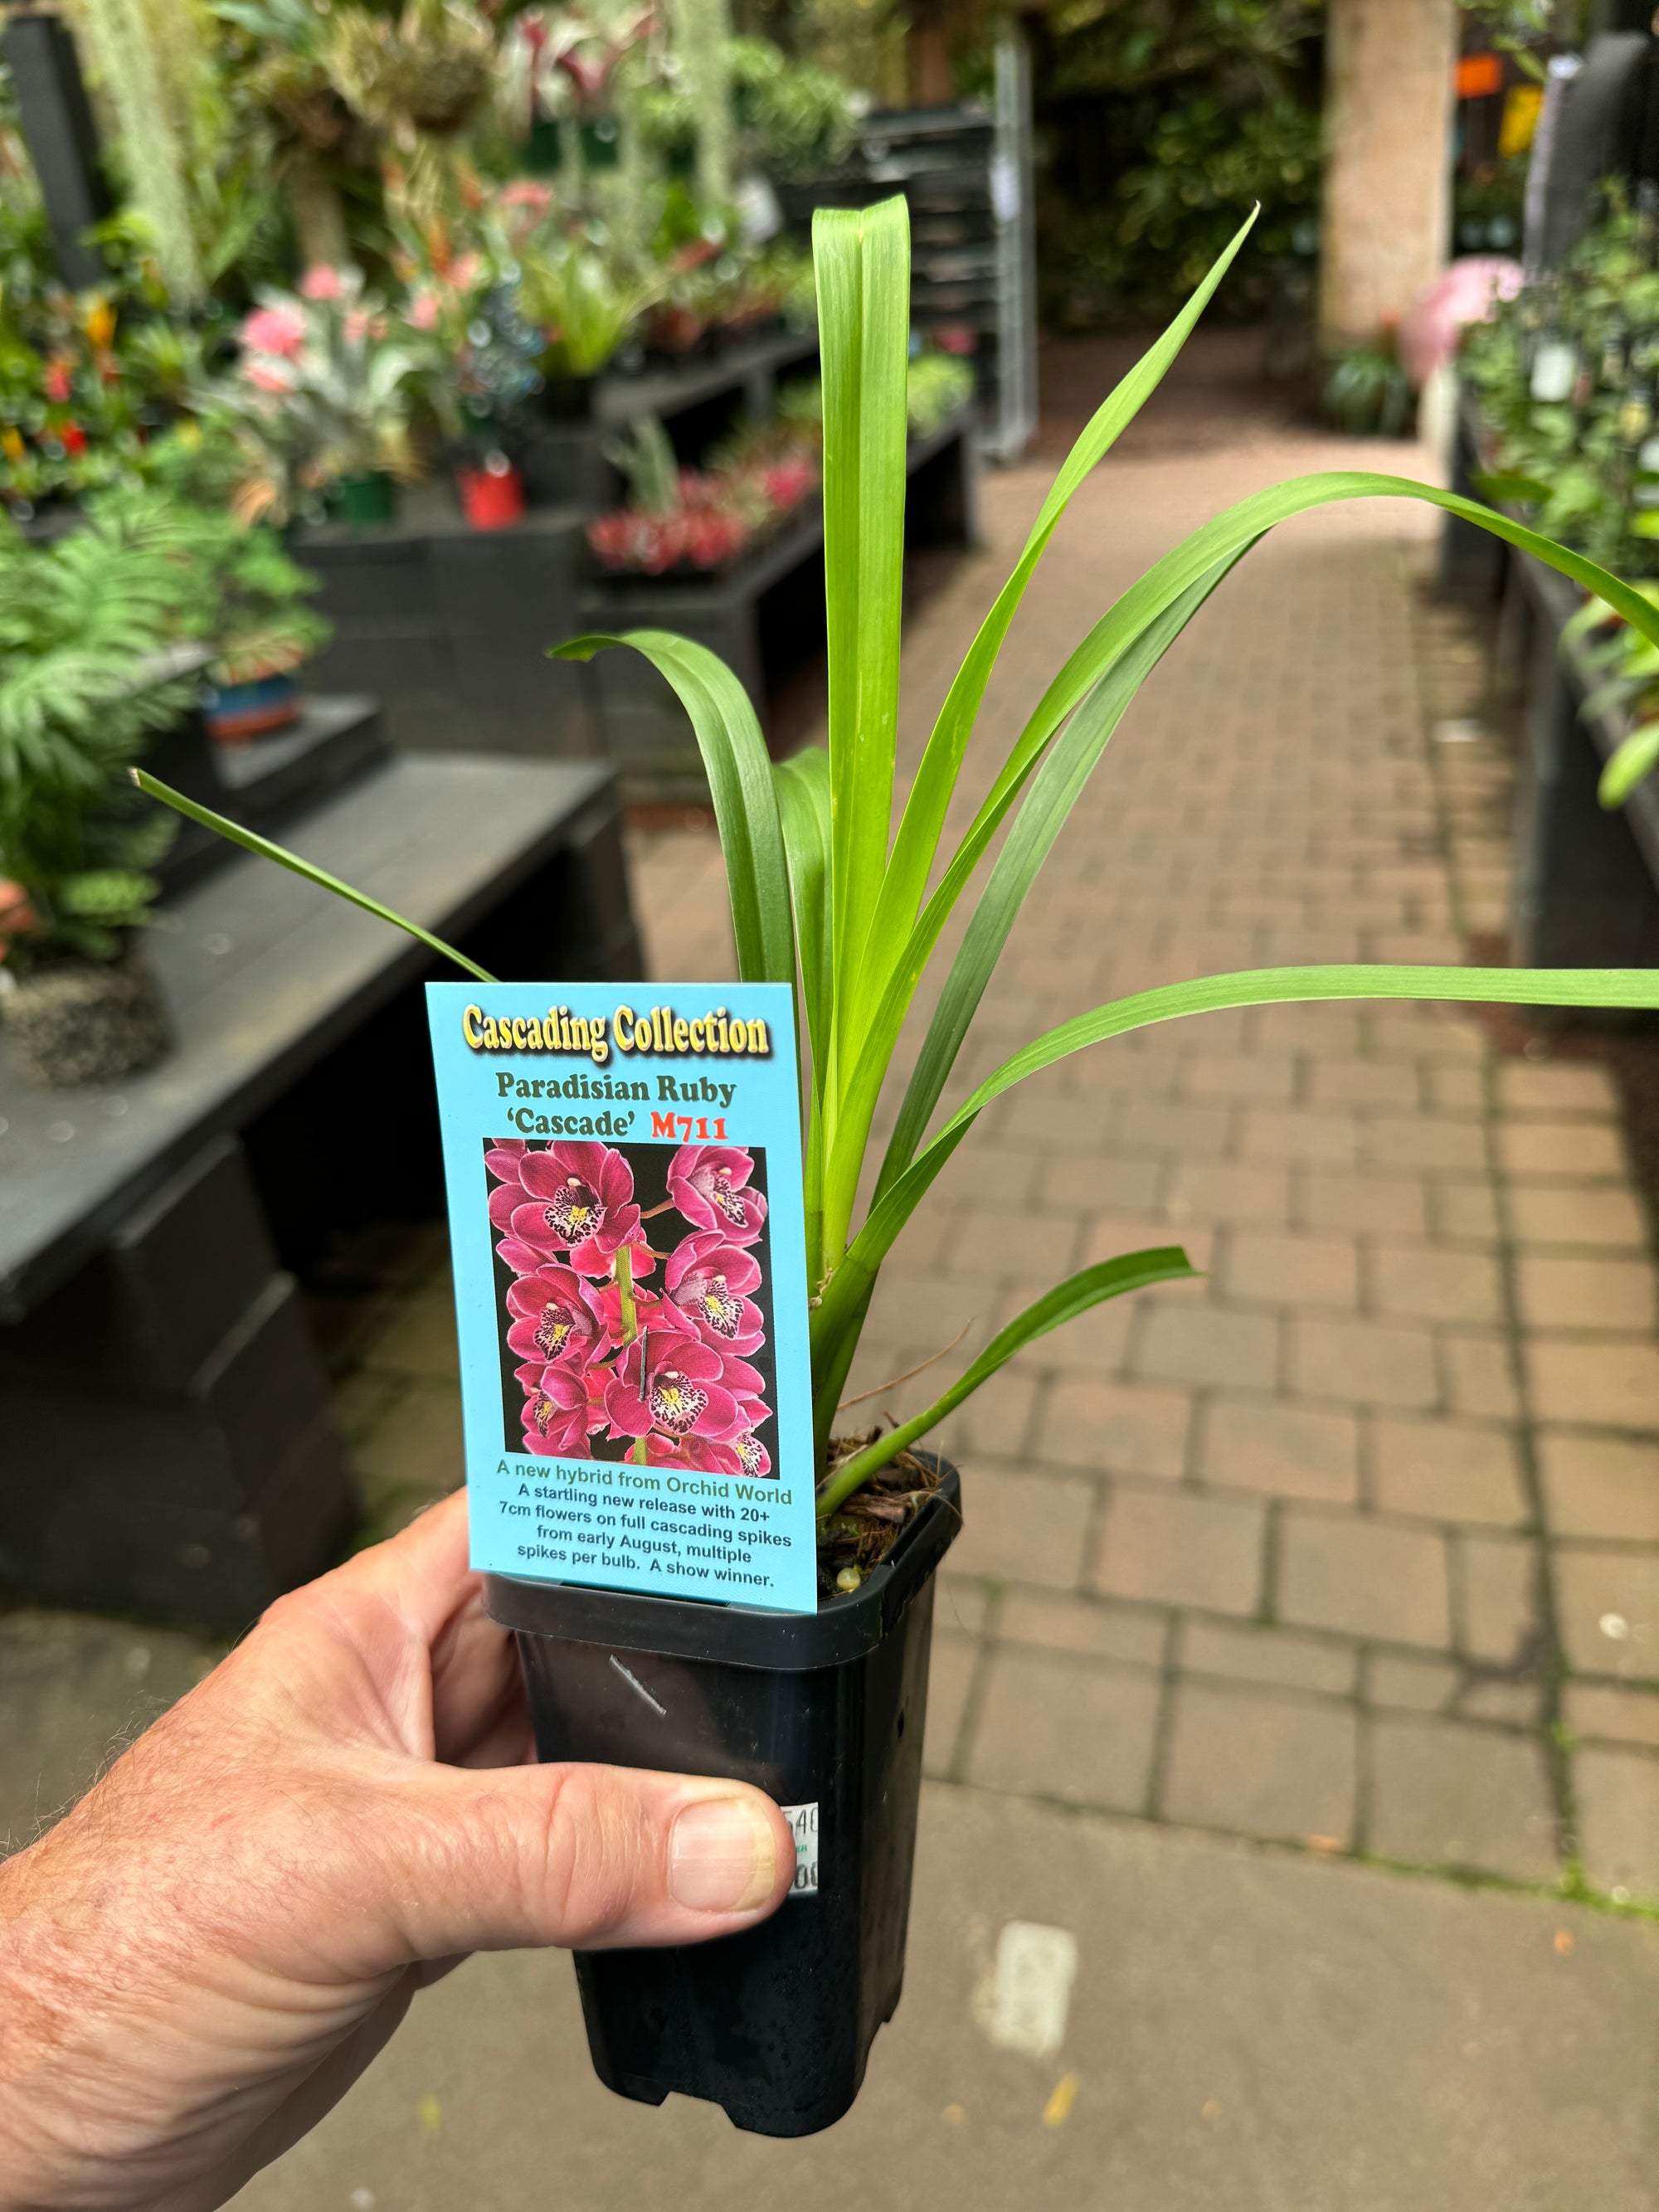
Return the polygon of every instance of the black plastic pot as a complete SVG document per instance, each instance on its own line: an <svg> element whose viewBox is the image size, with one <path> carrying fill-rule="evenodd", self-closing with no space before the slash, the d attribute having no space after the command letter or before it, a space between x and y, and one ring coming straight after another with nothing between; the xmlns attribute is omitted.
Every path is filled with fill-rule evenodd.
<svg viewBox="0 0 1659 2212"><path fill-rule="evenodd" d="M872 2040L901 1996L922 1753L935 1570L960 1525L958 1476L941 1462L942 1486L860 1589L804 1616L492 1577L485 1582L486 1610L518 1633L539 1757L734 1778L762 1787L788 1811L807 1851L793 1893L770 1920L743 1934L683 1948L576 1954L575 1963L593 2065L616 2093L655 2106L672 2090L718 2102L739 2129L781 2137L810 2135L839 2120L857 2097Z"/></svg>

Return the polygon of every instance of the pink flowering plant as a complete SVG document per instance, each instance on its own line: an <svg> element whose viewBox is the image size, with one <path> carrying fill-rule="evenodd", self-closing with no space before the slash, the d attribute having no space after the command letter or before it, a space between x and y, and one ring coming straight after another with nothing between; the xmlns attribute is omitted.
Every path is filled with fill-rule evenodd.
<svg viewBox="0 0 1659 2212"><path fill-rule="evenodd" d="M639 1464L759 1478L773 1472L768 1377L763 1370L769 1335L763 1271L766 1204L755 1152L733 1146L617 1146L590 1141L529 1142L501 1138L486 1146L490 1215L501 1291L510 1447L544 1457L629 1459ZM665 1195L642 1208L637 1178L647 1176Z"/></svg>
<svg viewBox="0 0 1659 2212"><path fill-rule="evenodd" d="M701 748L724 851L739 977L793 985L805 1037L802 1145L817 1514L822 1529L848 1500L1032 1340L1106 1298L1193 1273L1180 1249L1164 1246L1098 1262L1066 1278L1017 1316L923 1409L882 1431L838 1442L833 1432L881 1268L918 1206L986 1108L1030 1076L1125 1032L1213 1009L1322 1000L1459 1000L1613 1007L1659 1007L1659 970L1338 964L1273 968L1177 981L1084 1010L1027 1042L946 1103L963 1047L1014 922L1076 800L1146 678L1237 562L1277 523L1329 503L1377 495L1425 501L1487 530L1565 574L1659 647L1659 607L1595 562L1483 504L1411 479L1352 471L1316 474L1252 494L1193 531L1101 612L1018 726L980 731L981 708L1006 635L1073 496L1154 391L1245 239L1248 222L1170 327L1104 400L1065 461L954 679L896 808L909 314L908 230L902 200L858 210L818 210L813 227L822 362L829 743L774 764L744 685L708 648L655 629L575 639L557 650L574 659L622 644L647 658L680 696ZM630 1227L616 1232L609 1280L584 1275L602 1320L607 1381L582 1399L568 1364L545 1395L547 1432L624 1435L648 1414L647 1444L720 1460L756 1431L731 1410L756 1404L742 1350L756 1294L721 1252L753 1253L757 1192L734 1147L700 1148L672 1162L667 1192L688 1232L669 1243L641 1208L653 1286L641 1312ZM604 1227L578 1226L569 1176L608 1205L599 1164L565 1169L565 1223L534 1222L509 1198L498 1247L574 1273L579 1246L600 1257ZM939 975L929 974L959 902L980 883ZM326 878L332 889L397 921L364 896ZM975 790L965 778L989 746ZM905 1034L920 998L919 1036Z"/></svg>
<svg viewBox="0 0 1659 2212"><path fill-rule="evenodd" d="M345 477L409 471L408 422L416 380L431 368L439 349L434 336L389 308L355 269L319 265L307 271L295 293L266 289L240 327L239 359L230 374L215 388L213 398L242 428L262 443L287 478L285 504Z"/></svg>

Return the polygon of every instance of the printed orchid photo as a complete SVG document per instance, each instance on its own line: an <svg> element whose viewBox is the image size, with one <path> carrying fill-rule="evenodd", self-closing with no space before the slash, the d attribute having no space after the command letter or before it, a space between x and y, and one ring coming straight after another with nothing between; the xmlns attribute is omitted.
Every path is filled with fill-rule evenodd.
<svg viewBox="0 0 1659 2212"><path fill-rule="evenodd" d="M504 1431L508 1449L544 1458L627 1460L642 1467L757 1479L775 1474L777 1459L763 1151L720 1145L608 1144L499 1138L485 1140L502 1358Z"/></svg>

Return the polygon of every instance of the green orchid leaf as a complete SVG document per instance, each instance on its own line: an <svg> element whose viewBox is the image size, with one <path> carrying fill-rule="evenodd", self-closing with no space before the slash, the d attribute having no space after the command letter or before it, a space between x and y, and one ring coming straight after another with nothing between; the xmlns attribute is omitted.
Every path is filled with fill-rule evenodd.
<svg viewBox="0 0 1659 2212"><path fill-rule="evenodd" d="M141 791L248 851L275 862L322 889L331 892L414 938L486 984L499 980L466 956L420 926L343 882L299 855L173 790L143 770L134 768L130 774Z"/></svg>
<svg viewBox="0 0 1659 2212"><path fill-rule="evenodd" d="M746 981L795 981L795 952L786 856L770 763L752 704L734 673L707 647L663 631L643 629L617 635L593 634L579 636L550 649L552 658L586 662L599 651L617 646L637 651L663 674L687 710L707 772L726 864L739 976Z"/></svg>
<svg viewBox="0 0 1659 2212"><path fill-rule="evenodd" d="M1160 1283L1196 1278L1199 1273L1179 1247L1152 1248L1091 1266L1071 1276L1028 1306L993 1340L962 1375L927 1411L891 1430L836 1468L818 1495L817 1510L820 1519L831 1514L884 1465L940 1422L1020 1350L1047 1333L1105 1300Z"/></svg>
<svg viewBox="0 0 1659 2212"><path fill-rule="evenodd" d="M896 198L862 210L818 209L813 218L813 255L819 306L823 416L823 512L831 806L834 1049L823 1080L832 1097L837 1057L849 1047L853 986L880 891L889 845L896 756L903 554L909 246L907 204Z"/></svg>
<svg viewBox="0 0 1659 2212"><path fill-rule="evenodd" d="M1022 1048L985 1080L875 1204L842 1263L831 1273L811 1320L814 1372L836 1355L843 1334L863 1310L879 1266L921 1200L985 1107L1024 1079L1096 1042L1168 1019L1230 1007L1339 1000L1407 1000L1613 1008L1659 1008L1659 969L1503 969L1446 967L1348 966L1277 968L1206 977L1137 993L1074 1018Z"/></svg>
<svg viewBox="0 0 1659 2212"><path fill-rule="evenodd" d="M1610 811L1623 805L1638 784L1659 764L1659 720L1645 724L1628 733L1606 763L1598 783L1598 802Z"/></svg>

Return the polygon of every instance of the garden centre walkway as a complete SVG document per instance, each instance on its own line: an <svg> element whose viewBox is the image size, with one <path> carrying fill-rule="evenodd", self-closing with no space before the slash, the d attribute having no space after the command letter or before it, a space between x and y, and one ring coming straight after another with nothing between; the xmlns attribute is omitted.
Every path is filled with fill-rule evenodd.
<svg viewBox="0 0 1659 2212"><path fill-rule="evenodd" d="M945 1441L968 1469L967 1525L949 1563L928 1734L933 1772L971 1786L1532 1884L1582 1873L1602 1893L1659 1900L1659 1371L1649 1224L1628 1176L1612 1089L1598 1066L1496 1055L1479 1020L1445 1009L1335 1006L1201 1016L1112 1042L1023 1087L986 1114L888 1266L853 1390L869 1389L969 1331L951 1367L1057 1275L1095 1259L1178 1237L1207 1279L1108 1307L1042 1341L953 1418ZM967 1078L977 1081L1022 1040L1105 996L1206 971L1310 960L1463 960L1467 933L1502 929L1507 862L1504 755L1492 741L1434 742L1481 687L1462 624L1418 605L1434 523L1429 510L1370 501L1299 520L1249 556L1145 690L1075 812L980 1013ZM1112 595L1185 530L1254 487L1316 466L1400 467L1400 450L1278 434L1194 457L1155 450L1120 454L1082 490L1003 653L979 741L994 749ZM908 636L906 724L913 750L1041 495L1043 471L1023 469L987 480L988 558L962 574ZM677 837L661 903L641 870L648 931L671 963L715 896L692 840ZM905 1416L937 1394L940 1369L871 1402Z"/></svg>
<svg viewBox="0 0 1659 2212"><path fill-rule="evenodd" d="M588 2073L569 1968L558 1958L478 1960L438 1988L337 2116L239 2200L257 2212L631 2208L669 2191L691 2212L748 2194L902 2212L945 2204L1408 2212L1441 2204L1516 2212L1658 2212L1650 2091L1659 1931L1562 1900L1562 1882L1659 1903L1659 1371L1649 1229L1603 1071L1565 1056L1500 1053L1521 1032L1446 1011L1334 1006L1196 1018L1095 1049L988 1112L894 1258L853 1389L875 1388L968 1329L957 1359L1066 1268L1139 1244L1184 1240L1206 1279L1105 1309L1045 1340L956 1417L945 1439L965 1466L967 1524L942 1582L908 1992L850 2119L822 2143L766 2144L682 2099L653 2113L611 2099ZM1108 994L1217 969L1355 957L1451 960L1503 924L1507 756L1477 731L1478 659L1461 623L1416 599L1433 526L1414 509L1369 503L1303 520L1250 556L1146 689L1070 823L982 1008L964 1084L1034 1032ZM1154 414L1083 489L1008 643L981 723L988 760L1110 597L1182 532L1248 489L1307 467L1421 465L1412 449L1351 447L1267 422L1229 441L1197 404ZM343 1261L337 1341L356 1455L383 1522L459 1479L459 1419L441 1236L416 1235ZM190 1640L73 1621L0 1621L0 1777L40 1769L43 1808L71 1787L134 1686L170 1695L202 1662ZM987 478L987 555L959 568L907 631L905 723L910 754L1039 501L1052 463ZM656 975L730 973L717 851L704 830L636 833L635 887ZM1081 1959L1064 2048L1041 2058L994 2046L984 1996L999 1928L1017 1917L1067 1929ZM1347 1857L1490 1879L1492 1893L1400 1876ZM870 1401L903 1414L938 1389L933 1373ZM376 1301L349 1296L353 1266L386 1285Z"/></svg>

